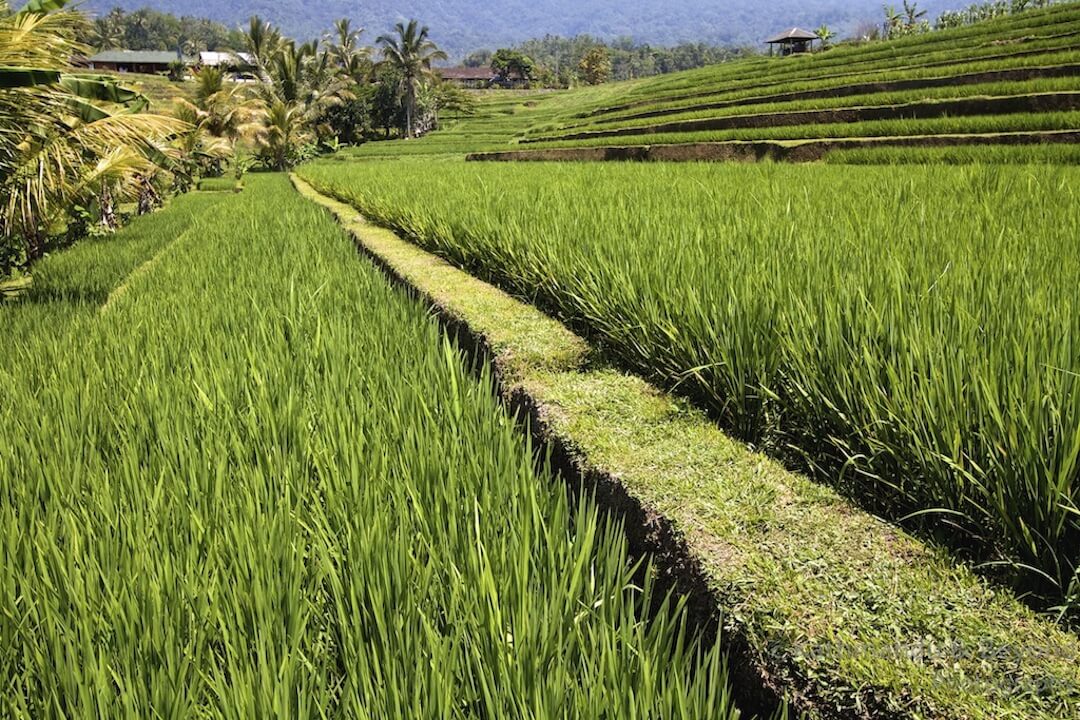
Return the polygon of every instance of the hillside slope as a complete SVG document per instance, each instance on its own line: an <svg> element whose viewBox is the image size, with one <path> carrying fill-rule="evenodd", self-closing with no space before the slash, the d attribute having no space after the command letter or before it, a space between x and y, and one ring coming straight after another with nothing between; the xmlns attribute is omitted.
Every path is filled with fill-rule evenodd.
<svg viewBox="0 0 1080 720"><path fill-rule="evenodd" d="M92 12L104 12L117 5L129 10L147 6L181 15L206 16L235 26L255 13L282 25L286 32L300 38L318 37L331 27L335 18L350 17L369 30L364 39L369 42L400 18L417 17L432 28L435 40L456 56L473 49L506 45L547 34L570 35L585 33L608 39L626 35L650 43L671 44L683 41L700 41L722 44L757 45L764 37L793 25L815 28L824 23L845 34L863 22L879 22L883 13L879 0L774 0L766 9L738 0L671 0L665 3L626 3L621 0L510 0L496 4L472 0L372 0L362 5L344 0L324 0L318 3L292 0L89 0L85 7ZM964 4L950 0L928 0L919 4L934 13Z"/></svg>

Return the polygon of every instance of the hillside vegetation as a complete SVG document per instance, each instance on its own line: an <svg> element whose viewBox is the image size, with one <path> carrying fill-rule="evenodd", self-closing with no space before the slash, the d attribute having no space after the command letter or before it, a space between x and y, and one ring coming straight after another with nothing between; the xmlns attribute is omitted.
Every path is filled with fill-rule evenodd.
<svg viewBox="0 0 1080 720"><path fill-rule="evenodd" d="M494 95L476 117L464 119L412 147L361 148L359 154L455 153L488 150L529 150L534 159L648 157L655 159L753 159L767 156L815 160L835 148L893 143L936 144L1013 144L1076 142L1080 137L1080 3L1070 3L968 26L884 42L839 47L810 55L740 60L698 70L557 94L514 97ZM652 147L647 155L619 153L618 147ZM594 148L614 149L598 155Z"/></svg>

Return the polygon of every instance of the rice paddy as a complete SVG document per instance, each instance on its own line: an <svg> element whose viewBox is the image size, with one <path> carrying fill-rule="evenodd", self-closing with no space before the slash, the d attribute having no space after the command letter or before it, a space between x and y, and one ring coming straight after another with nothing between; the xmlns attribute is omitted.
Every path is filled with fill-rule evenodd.
<svg viewBox="0 0 1080 720"><path fill-rule="evenodd" d="M565 491L536 459L482 376L474 375L421 305L393 289L328 218L297 196L282 176L252 177L244 194L192 195L124 230L113 244L129 272L69 273L63 293L44 293L47 280L0 312L0 326L21 341L0 367L0 491L3 495L0 579L0 713L7 717L735 717L720 651L684 633L681 601L660 602L648 573L629 560L624 535L584 498L572 512ZM52 324L63 306L73 321L65 327ZM123 287L102 312L108 287Z"/></svg>
<svg viewBox="0 0 1080 720"><path fill-rule="evenodd" d="M698 398L735 435L800 465L896 520L910 515L982 561L1007 564L1017 585L1055 605L1076 597L1080 562L1080 488L1077 484L1080 417L1077 308L1080 277L1073 255L1080 225L1076 170L978 167L891 168L673 165L541 164L503 166L399 161L390 174L378 163L324 163L303 168L304 179L469 270L540 304L590 337L627 367ZM430 189L421 198L411 190L421 181Z"/></svg>
<svg viewBox="0 0 1080 720"><path fill-rule="evenodd" d="M443 128L415 141L362 143L297 169L346 226L400 234L397 250L423 278L438 256L549 314L535 329L475 286L445 274L438 289L515 330L507 355L556 413L536 422L567 434L549 448L582 454L580 473L607 473L643 506L650 527L626 529L587 492L569 491L524 420L501 402L482 355L465 355L422 300L392 285L334 222L279 175L211 179L107 239L80 242L33 265L33 277L2 287L0 377L0 717L741 718L761 688L742 685L748 664L767 691L826 717L1072 717L1080 703L1075 632L1080 613L1080 169L1080 3L1064 3L966 27L789 58L755 57L683 73L567 91L479 93L476 115L443 117ZM721 617L691 615L690 598L662 589L651 557L632 553L628 536L656 532L657 517L685 534ZM464 158L530 159L511 150L573 158L824 160L821 164L468 163Z"/></svg>

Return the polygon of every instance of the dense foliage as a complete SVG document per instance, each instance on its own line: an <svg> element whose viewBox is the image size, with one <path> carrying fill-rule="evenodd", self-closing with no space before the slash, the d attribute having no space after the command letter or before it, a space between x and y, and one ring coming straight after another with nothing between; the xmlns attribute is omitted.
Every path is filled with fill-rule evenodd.
<svg viewBox="0 0 1080 720"><path fill-rule="evenodd" d="M488 50L474 51L465 57L464 64L476 67L491 65L499 52L518 54L529 59L534 67L534 74L542 85L563 87L576 84L582 79L579 68L586 55L600 47L607 52L611 67L609 80L625 80L697 68L739 57L753 50L741 49L688 42L669 47L639 43L630 38L620 38L610 41L586 35L566 37L548 35L541 38L527 40L510 49L503 49L493 53Z"/></svg>
<svg viewBox="0 0 1080 720"><path fill-rule="evenodd" d="M203 50L220 51L237 51L243 49L243 36L239 28L231 28L203 17L177 17L171 13L142 8L129 13L117 7L93 18L91 24L84 30L82 39L87 45L97 50L123 49L132 50L179 50L188 55L193 55Z"/></svg>
<svg viewBox="0 0 1080 720"><path fill-rule="evenodd" d="M70 58L84 49L75 39L85 20L79 13L65 10L63 0L33 0L14 13L9 13L6 3L0 3L0 244L0 278L13 268L39 259L50 247L80 238L95 226L105 233L117 227L119 202L137 199L140 211L156 204L158 177L176 169L168 144L185 126L174 119L143 113L147 100L107 77L73 73L69 67Z"/></svg>

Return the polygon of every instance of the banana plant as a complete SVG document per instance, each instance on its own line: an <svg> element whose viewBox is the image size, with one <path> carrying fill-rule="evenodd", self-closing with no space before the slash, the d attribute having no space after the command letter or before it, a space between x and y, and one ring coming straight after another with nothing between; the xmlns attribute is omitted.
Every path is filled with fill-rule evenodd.
<svg viewBox="0 0 1080 720"><path fill-rule="evenodd" d="M30 263L46 250L48 238L75 205L89 206L94 195L108 193L110 198L125 197L136 177L171 164L167 141L185 126L177 119L146 113L147 98L123 87L111 77L70 71L69 58L87 50L74 39L87 22L82 14L66 9L67 0L32 0L15 13L0 15L0 199L0 243L10 248L3 255L11 258L10 247L22 245L23 260Z"/></svg>

